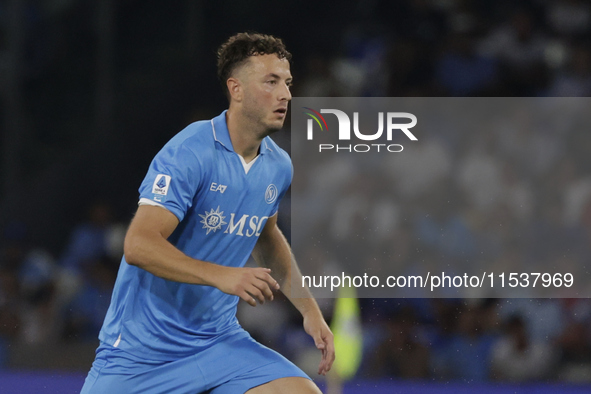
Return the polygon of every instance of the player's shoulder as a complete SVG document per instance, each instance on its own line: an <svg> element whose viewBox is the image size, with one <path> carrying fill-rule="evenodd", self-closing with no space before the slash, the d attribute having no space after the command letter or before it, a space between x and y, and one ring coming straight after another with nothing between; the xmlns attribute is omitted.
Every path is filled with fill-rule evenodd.
<svg viewBox="0 0 591 394"><path fill-rule="evenodd" d="M267 154L269 154L272 158L274 163L273 165L278 167L282 169L287 176L291 179L293 172L293 167L291 159L288 153L283 149L272 139L268 136L263 139L263 147L267 150Z"/></svg>
<svg viewBox="0 0 591 394"><path fill-rule="evenodd" d="M173 137L168 144L172 146L181 146L196 151L205 150L212 146L214 139L210 120L202 120L191 123Z"/></svg>
<svg viewBox="0 0 591 394"><path fill-rule="evenodd" d="M201 160L212 155L215 149L213 133L210 120L204 120L191 123L169 140L162 150L167 151L175 155L184 156L193 156Z"/></svg>
<svg viewBox="0 0 591 394"><path fill-rule="evenodd" d="M263 139L263 145L273 157L274 159L284 163L287 163L291 165L291 159L288 153L283 149L271 138L268 136Z"/></svg>

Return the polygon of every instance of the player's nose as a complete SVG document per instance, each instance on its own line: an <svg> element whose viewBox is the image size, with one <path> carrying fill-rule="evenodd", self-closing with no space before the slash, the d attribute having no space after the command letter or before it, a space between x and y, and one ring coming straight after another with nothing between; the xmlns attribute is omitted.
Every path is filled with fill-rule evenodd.
<svg viewBox="0 0 591 394"><path fill-rule="evenodd" d="M285 101L289 101L293 98L292 97L289 86L285 83L284 82L283 87L280 91L279 97L278 97L280 101L287 100Z"/></svg>

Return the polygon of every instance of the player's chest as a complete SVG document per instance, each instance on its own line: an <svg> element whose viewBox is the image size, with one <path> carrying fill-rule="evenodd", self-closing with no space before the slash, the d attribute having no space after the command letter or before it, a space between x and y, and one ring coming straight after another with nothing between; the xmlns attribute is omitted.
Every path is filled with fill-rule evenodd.
<svg viewBox="0 0 591 394"><path fill-rule="evenodd" d="M227 209L239 209L253 211L264 211L271 208L278 196L281 185L281 179L277 170L270 166L265 157L261 156L249 167L245 167L237 156L225 155L219 157L209 174L202 180L199 200L209 205L214 204L223 206Z"/></svg>

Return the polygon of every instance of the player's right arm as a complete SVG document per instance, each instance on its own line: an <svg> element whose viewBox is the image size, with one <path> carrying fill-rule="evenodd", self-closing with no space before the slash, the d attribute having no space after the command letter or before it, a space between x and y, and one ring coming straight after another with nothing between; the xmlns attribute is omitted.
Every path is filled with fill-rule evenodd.
<svg viewBox="0 0 591 394"><path fill-rule="evenodd" d="M168 280L185 283L212 286L228 294L237 295L252 306L256 306L256 300L263 304L266 299L273 300L273 290L279 289L278 283L271 277L269 268L247 268L227 267L192 258L184 254L167 240L179 224L179 220L173 213L162 207L147 205L140 205L125 237L124 249L125 259L129 264L143 269L157 276Z"/></svg>

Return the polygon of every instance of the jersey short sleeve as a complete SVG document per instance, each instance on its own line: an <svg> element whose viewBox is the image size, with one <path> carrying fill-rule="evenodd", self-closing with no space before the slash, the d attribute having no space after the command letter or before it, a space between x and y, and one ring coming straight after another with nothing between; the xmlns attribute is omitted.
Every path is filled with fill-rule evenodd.
<svg viewBox="0 0 591 394"><path fill-rule="evenodd" d="M191 207L202 177L201 172L201 166L195 153L181 144L169 144L164 147L154 158L144 179L139 189L140 201L150 200L151 205L162 206L172 212L181 222Z"/></svg>

